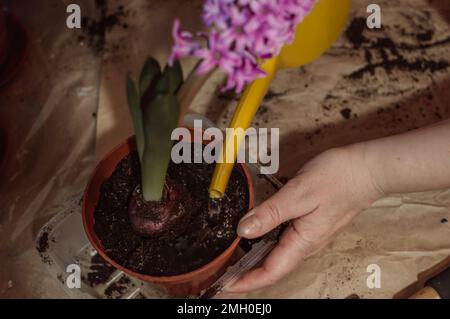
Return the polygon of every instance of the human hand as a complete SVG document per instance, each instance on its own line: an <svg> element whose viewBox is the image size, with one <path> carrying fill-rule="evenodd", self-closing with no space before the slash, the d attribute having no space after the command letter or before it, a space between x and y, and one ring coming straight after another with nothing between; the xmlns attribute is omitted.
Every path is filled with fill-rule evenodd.
<svg viewBox="0 0 450 319"><path fill-rule="evenodd" d="M329 150L323 153L306 164L293 179L288 182L281 190L242 218L238 227L238 235L250 239L260 237L284 222L290 220L290 224L283 234L278 244L265 260L262 266L246 274L227 290L227 293L242 293L261 288L273 284L293 270L300 262L325 246L335 233L346 225L362 210L368 207L377 199L383 195L383 191L377 186L366 164L364 144L356 144L351 146Z"/></svg>

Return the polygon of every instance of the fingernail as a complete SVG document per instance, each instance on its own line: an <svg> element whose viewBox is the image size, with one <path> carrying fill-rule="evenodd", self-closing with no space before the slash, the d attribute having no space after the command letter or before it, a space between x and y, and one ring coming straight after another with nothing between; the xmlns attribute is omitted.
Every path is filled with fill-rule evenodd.
<svg viewBox="0 0 450 319"><path fill-rule="evenodd" d="M245 215L240 219L240 223L241 222L248 218L249 217L254 215L255 214L255 210L253 209L251 210Z"/></svg>
<svg viewBox="0 0 450 319"><path fill-rule="evenodd" d="M256 211L252 210L243 217L239 223L237 230L238 235L242 237L246 237L251 235L260 228L260 222L258 218L254 217L255 212Z"/></svg>

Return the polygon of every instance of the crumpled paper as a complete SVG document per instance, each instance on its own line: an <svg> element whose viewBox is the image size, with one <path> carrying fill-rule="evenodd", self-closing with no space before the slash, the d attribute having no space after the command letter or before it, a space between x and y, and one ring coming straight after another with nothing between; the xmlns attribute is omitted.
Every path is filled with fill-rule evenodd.
<svg viewBox="0 0 450 319"><path fill-rule="evenodd" d="M156 1L134 0L109 2L109 12L115 13L122 4L125 13L120 15L119 24L108 29L102 62L85 40L80 40L79 35L64 29L65 7L61 1L10 1L30 30L31 44L24 67L12 84L0 92L0 121L3 127L7 127L11 141L10 156L5 170L0 174L0 297L64 297L63 292L45 270L36 254L33 241L38 230L50 217L59 212L69 195L83 188L95 162L133 132L125 97L125 74L131 70L136 77L146 57L152 55L165 63L171 44L170 33L173 19L180 16L183 28L194 31L200 29L200 0L190 1L176 0ZM450 55L450 4L443 1L409 0L390 1L381 0L383 30L363 30L363 43L356 45L350 35L345 35L319 60L304 67L279 72L253 123L255 127L280 127L280 171L277 176L283 180L293 176L304 163L325 149L397 133L432 123L449 116L450 69L444 66ZM275 285L242 297L267 298L344 298L354 293L363 298L389 298L416 280L418 274L450 255L450 225L444 221L450 219L450 190L393 196L379 201L356 218L321 252L305 261L290 275ZM219 92L225 78L217 72L194 100L193 111L204 114L222 128L227 126L237 102L236 96ZM349 26L357 30L358 23L367 16L366 8L370 1L355 1ZM366 283L368 277L367 266L377 264L381 270L381 288L369 289ZM399 55L403 60L423 62L418 69L399 63ZM87 15L93 12L93 2L79 1ZM183 61L184 70L190 70L195 60ZM101 85L97 80L101 66Z"/></svg>

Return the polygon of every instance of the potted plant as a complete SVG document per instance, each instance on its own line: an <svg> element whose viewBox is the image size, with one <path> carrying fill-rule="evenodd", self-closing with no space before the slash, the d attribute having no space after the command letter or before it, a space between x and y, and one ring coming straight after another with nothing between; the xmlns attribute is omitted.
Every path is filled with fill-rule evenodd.
<svg viewBox="0 0 450 319"><path fill-rule="evenodd" d="M103 159L95 169L86 189L83 201L83 221L88 237L101 256L118 269L138 278L165 287L173 296L185 296L198 293L209 285L222 273L229 262L240 240L235 231L238 221L253 205L253 186L245 165L239 164L234 167L225 197L214 202L209 198L208 189L215 164L197 163L174 164L170 156L174 143L171 139L171 133L177 127L193 98L212 70L218 68L226 72L228 77L224 90L234 89L239 94L246 84L266 74L260 69L258 62L277 54L283 45L292 40L296 25L311 8L314 0L287 0L282 2L269 0L233 1L206 0L204 7L203 19L210 32L195 34L180 31L180 21L175 21L173 30L174 46L167 65L163 70L155 59L149 58L142 69L138 85L128 75L126 88L129 107L136 135L124 142ZM178 60L185 56L195 56L201 60L184 82L182 69ZM201 143L201 148L211 142L207 136ZM196 141L179 141L193 145ZM202 39L206 39L206 46L202 45Z"/></svg>
<svg viewBox="0 0 450 319"><path fill-rule="evenodd" d="M114 150L98 164L85 192L83 206L83 220L88 237L101 256L117 268L133 276L163 286L172 296L186 296L198 293L215 281L228 264L240 240L235 232L238 221L253 205L253 187L249 173L244 165L237 166L233 174L229 193L225 199L214 203L220 206L212 210L208 192L214 164L201 164L189 163L175 164L169 160L172 146L171 133L178 124L180 111L179 98L182 76L181 68L178 61L161 71L158 62L149 57L141 73L138 89L131 78L127 79L128 101L136 134ZM212 141L204 140L205 145Z"/></svg>

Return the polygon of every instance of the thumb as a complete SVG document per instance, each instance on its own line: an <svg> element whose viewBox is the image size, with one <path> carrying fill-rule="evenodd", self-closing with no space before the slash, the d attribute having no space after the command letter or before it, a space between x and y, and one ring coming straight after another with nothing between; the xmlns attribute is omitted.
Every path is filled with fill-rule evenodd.
<svg viewBox="0 0 450 319"><path fill-rule="evenodd" d="M300 179L299 175L286 184L282 189L267 200L252 210L243 217L239 223L237 230L239 236L249 239L257 238L265 234L275 228L282 223L291 219L305 215L316 209L311 201L306 199L304 189L297 179Z"/></svg>

